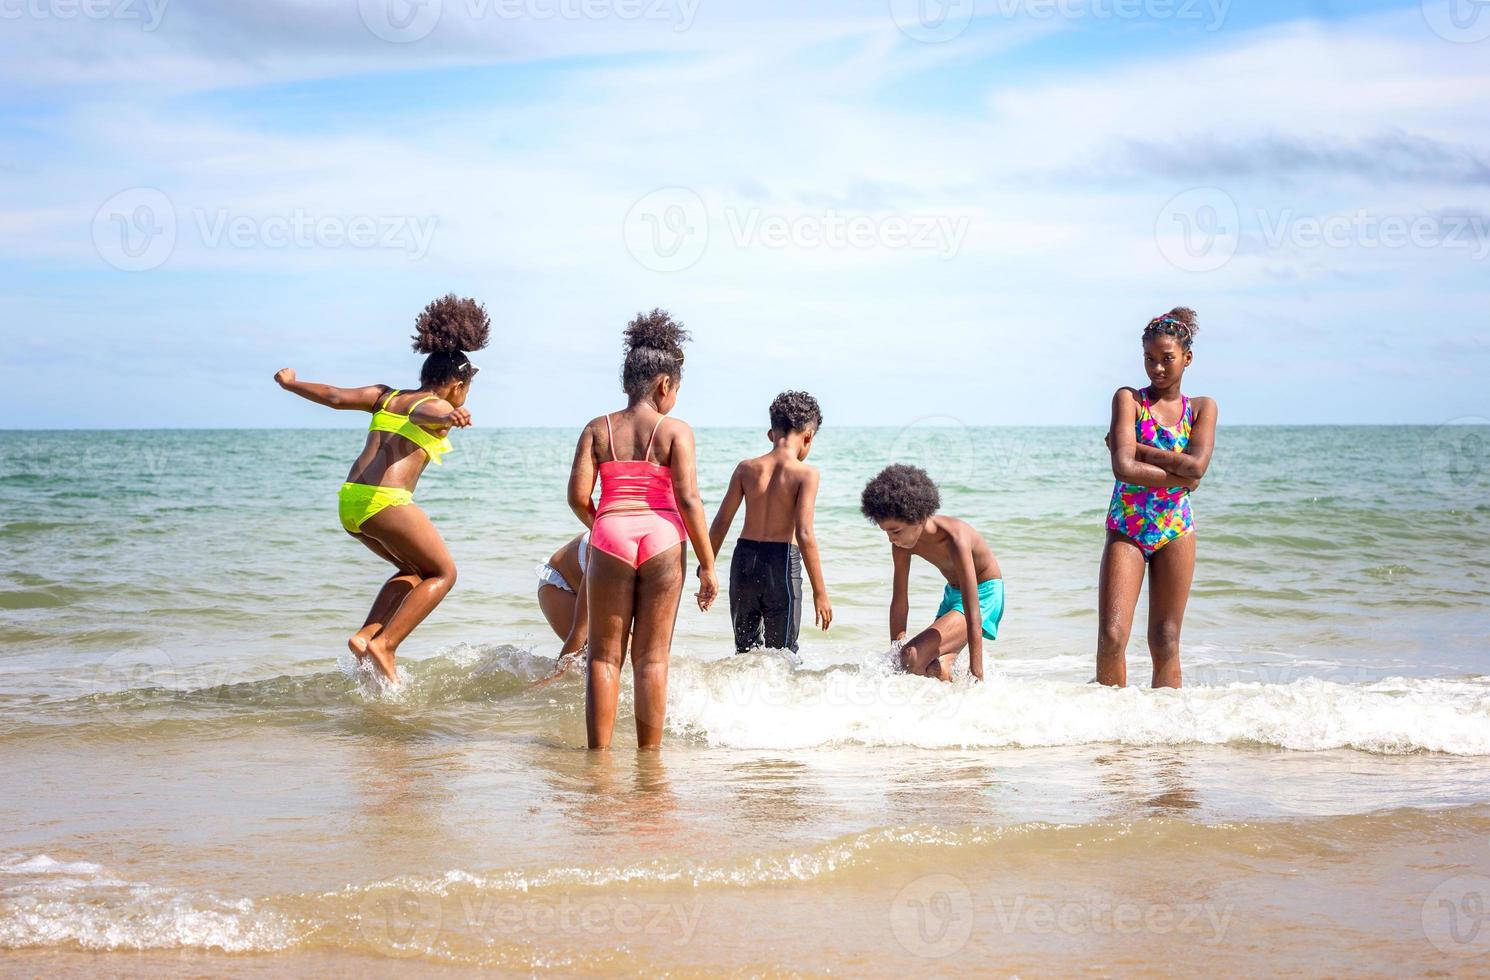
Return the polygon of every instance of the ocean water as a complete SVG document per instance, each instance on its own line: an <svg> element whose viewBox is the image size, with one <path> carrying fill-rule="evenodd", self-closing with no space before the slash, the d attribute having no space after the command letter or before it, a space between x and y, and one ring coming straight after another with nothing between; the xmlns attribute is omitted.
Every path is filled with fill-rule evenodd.
<svg viewBox="0 0 1490 980"><path fill-rule="evenodd" d="M1198 567L1183 638L1184 691L1108 690L1092 686L1097 564L1111 479L1098 429L939 428L935 419L903 430L825 428L810 459L824 472L817 523L836 620L827 635L803 626L802 668L769 654L733 657L726 603L679 616L663 753L631 753L624 709L614 753L585 753L581 676L533 691L559 647L536 608L533 566L580 529L563 501L574 431L469 429L417 492L461 568L456 590L400 651L407 685L390 692L355 671L344 649L386 571L338 527L334 494L363 438L359 430L0 433L0 772L0 963L21 972L266 973L393 975L482 965L511 972L860 973L977 969L1016 973L1266 970L1484 973L1490 941L1490 428L1222 428L1212 472L1197 495ZM890 546L856 509L863 481L894 460L924 465L943 488L943 510L980 528L1003 564L1009 601L986 685L940 684L887 671ZM758 430L700 430L700 486L712 506L737 459L766 448ZM933 615L941 583L926 566L912 572L912 629ZM1148 677L1142 602L1130 651L1129 678Z"/></svg>

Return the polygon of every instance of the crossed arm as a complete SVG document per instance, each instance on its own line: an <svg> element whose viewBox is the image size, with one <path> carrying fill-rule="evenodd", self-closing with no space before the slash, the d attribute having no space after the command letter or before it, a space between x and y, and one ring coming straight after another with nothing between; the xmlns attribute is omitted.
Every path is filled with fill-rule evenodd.
<svg viewBox="0 0 1490 980"><path fill-rule="evenodd" d="M1214 401L1208 398L1195 398L1196 413L1186 451L1178 453L1139 444L1135 436L1136 408L1128 389L1121 389L1114 395L1108 441L1114 477L1123 482L1144 487L1183 487L1194 490L1206 473L1213 453L1217 413Z"/></svg>

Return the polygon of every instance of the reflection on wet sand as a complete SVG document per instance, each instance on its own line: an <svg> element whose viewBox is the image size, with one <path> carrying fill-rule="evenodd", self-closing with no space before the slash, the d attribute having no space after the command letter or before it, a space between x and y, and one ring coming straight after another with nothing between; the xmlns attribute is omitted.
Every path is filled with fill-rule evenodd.
<svg viewBox="0 0 1490 980"><path fill-rule="evenodd" d="M1181 753L1173 748L1162 747L1155 749L1133 749L1103 753L1093 759L1100 789L1097 798L1106 814L1116 819L1129 819L1141 816L1181 816L1202 806L1190 778L1188 764Z"/></svg>

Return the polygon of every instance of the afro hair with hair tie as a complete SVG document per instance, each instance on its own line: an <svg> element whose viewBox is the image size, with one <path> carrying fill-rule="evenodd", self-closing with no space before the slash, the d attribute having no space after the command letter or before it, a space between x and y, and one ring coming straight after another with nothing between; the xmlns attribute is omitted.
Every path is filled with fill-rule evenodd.
<svg viewBox="0 0 1490 980"><path fill-rule="evenodd" d="M412 347L416 351L428 355L421 370L421 385L426 388L436 388L453 381L470 380L477 371L465 352L481 350L488 345L490 333L490 319L484 307L474 299L458 297L452 292L429 303L417 317Z"/></svg>
<svg viewBox="0 0 1490 980"><path fill-rule="evenodd" d="M649 314L638 313L626 327L624 337L624 359L621 377L623 390L631 397L640 398L645 394L659 375L669 376L675 383L680 382L684 357L682 344L690 340L692 336L662 308L655 308Z"/></svg>

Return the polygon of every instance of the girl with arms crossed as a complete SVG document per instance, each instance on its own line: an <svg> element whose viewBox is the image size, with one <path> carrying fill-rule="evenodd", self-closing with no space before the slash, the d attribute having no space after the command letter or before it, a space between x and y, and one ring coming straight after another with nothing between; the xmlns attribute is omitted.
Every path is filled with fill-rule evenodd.
<svg viewBox="0 0 1490 980"><path fill-rule="evenodd" d="M1193 360L1192 345L1198 330L1195 311L1181 307L1149 322L1142 335L1145 367L1150 383L1144 389L1120 388L1113 397L1108 444L1116 483L1109 507L1106 540L1099 575L1099 630L1096 681L1108 686L1126 686L1126 648L1145 571L1150 579L1148 641L1153 665L1152 687L1181 687L1179 652L1181 627L1194 573L1195 535L1189 495L1205 475L1212 455L1218 406L1211 398L1183 396L1180 388L1184 373Z"/></svg>

